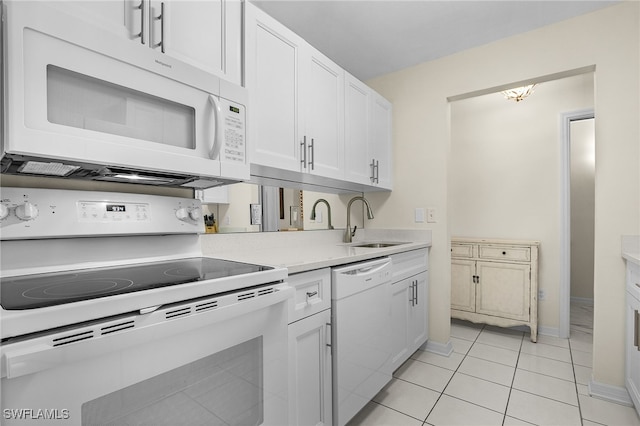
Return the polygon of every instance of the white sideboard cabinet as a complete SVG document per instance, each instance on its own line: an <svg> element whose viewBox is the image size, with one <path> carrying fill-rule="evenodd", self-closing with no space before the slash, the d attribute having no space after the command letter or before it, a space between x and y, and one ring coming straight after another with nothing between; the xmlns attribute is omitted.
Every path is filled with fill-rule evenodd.
<svg viewBox="0 0 640 426"><path fill-rule="evenodd" d="M537 341L538 256L539 241L531 241L461 238L452 238L451 245L451 317L459 319L505 327L523 325L530 327L532 343Z"/></svg>
<svg viewBox="0 0 640 426"><path fill-rule="evenodd" d="M331 349L331 272L330 267L292 275L288 279L289 284L295 289L295 298L289 302L289 425L330 425L332 421L332 384Z"/></svg>

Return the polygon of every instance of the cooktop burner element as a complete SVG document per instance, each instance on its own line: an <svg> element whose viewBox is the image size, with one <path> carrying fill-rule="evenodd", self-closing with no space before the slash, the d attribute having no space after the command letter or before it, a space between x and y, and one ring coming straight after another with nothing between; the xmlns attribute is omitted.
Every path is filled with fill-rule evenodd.
<svg viewBox="0 0 640 426"><path fill-rule="evenodd" d="M263 266L209 258L189 258L162 262L155 262L73 271L17 276L2 279L0 287L0 305L6 310L24 310L64 304L114 295L225 277L268 270L274 268Z"/></svg>

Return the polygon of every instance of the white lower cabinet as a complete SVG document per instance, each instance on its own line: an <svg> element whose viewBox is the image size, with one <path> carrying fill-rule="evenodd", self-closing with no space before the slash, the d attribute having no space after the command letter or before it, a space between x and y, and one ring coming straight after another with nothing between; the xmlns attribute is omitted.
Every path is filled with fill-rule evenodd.
<svg viewBox="0 0 640 426"><path fill-rule="evenodd" d="M427 309L428 301L428 264L427 249L421 249L392 256L393 270L391 309L392 323L392 372L399 367L419 348L427 341L428 335Z"/></svg>
<svg viewBox="0 0 640 426"><path fill-rule="evenodd" d="M289 329L289 425L330 425L332 421L332 389L331 346L331 273L329 268L297 274L288 277L289 284L297 290L294 299L290 302Z"/></svg>
<svg viewBox="0 0 640 426"><path fill-rule="evenodd" d="M627 268L626 321L626 364L625 383L636 410L640 416L640 266L627 262Z"/></svg>

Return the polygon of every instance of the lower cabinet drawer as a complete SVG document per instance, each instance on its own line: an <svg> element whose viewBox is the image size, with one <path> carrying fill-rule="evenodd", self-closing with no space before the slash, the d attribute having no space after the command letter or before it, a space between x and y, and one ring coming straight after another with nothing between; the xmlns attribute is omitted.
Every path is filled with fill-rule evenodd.
<svg viewBox="0 0 640 426"><path fill-rule="evenodd" d="M296 274L289 276L287 280L290 286L294 287L295 291L295 295L289 304L289 324L298 320L322 311L331 307L331 268L325 268L317 270Z"/></svg>
<svg viewBox="0 0 640 426"><path fill-rule="evenodd" d="M486 245L479 245L479 258L485 259L529 262L531 259L530 247L505 247Z"/></svg>

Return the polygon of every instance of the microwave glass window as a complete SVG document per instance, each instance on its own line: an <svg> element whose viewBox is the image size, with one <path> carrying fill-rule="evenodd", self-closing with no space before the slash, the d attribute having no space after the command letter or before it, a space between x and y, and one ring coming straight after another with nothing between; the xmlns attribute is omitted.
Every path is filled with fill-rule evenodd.
<svg viewBox="0 0 640 426"><path fill-rule="evenodd" d="M195 149L195 112L194 108L81 74L48 64L47 69L47 113L49 122L67 126L164 144L184 148Z"/></svg>
<svg viewBox="0 0 640 426"><path fill-rule="evenodd" d="M126 387L82 404L82 425L179 425L258 425L264 422L263 388L263 338L260 336L240 344Z"/></svg>

